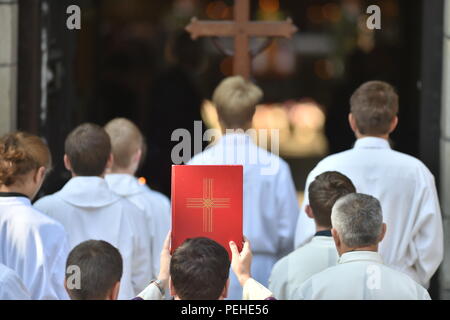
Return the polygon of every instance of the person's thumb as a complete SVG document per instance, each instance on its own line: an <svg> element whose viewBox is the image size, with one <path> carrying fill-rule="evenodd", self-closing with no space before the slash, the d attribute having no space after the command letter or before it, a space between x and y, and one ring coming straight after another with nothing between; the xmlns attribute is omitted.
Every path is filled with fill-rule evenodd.
<svg viewBox="0 0 450 320"><path fill-rule="evenodd" d="M233 259L238 257L239 256L239 252L235 243L236 242L230 241L229 244L232 254L232 257Z"/></svg>

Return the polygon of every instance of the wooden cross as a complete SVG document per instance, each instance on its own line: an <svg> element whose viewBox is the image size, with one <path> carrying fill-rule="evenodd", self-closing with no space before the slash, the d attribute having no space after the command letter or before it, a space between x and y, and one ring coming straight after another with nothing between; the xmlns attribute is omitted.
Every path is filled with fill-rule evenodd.
<svg viewBox="0 0 450 320"><path fill-rule="evenodd" d="M249 80L251 73L251 61L249 43L249 37L282 37L289 38L298 30L290 18L283 22L269 22L263 21L259 22L250 20L250 0L235 0L234 11L234 21L199 21L196 17L192 18L191 22L186 28L194 40L200 37L234 37L234 64L233 71L235 75L240 75Z"/></svg>
<svg viewBox="0 0 450 320"><path fill-rule="evenodd" d="M187 198L187 208L201 208L203 215L203 231L209 233L213 232L213 213L214 208L229 208L230 200L229 198L213 198L213 179L207 178L203 180L203 198Z"/></svg>

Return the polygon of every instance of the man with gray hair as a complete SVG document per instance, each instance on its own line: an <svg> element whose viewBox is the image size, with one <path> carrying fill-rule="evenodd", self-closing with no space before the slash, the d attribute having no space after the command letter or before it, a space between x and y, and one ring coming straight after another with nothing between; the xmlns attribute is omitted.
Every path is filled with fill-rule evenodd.
<svg viewBox="0 0 450 320"><path fill-rule="evenodd" d="M376 198L368 195L355 193L344 196L335 203L332 210L332 234L340 258L337 266L332 267L312 277L301 285L294 293L295 299L320 300L429 300L430 296L426 290L407 275L384 265L381 257L378 252L378 247L386 232L386 225L383 221L382 211L380 203Z"/></svg>
<svg viewBox="0 0 450 320"><path fill-rule="evenodd" d="M443 260L444 248L443 226L441 212L434 176L420 160L391 149L390 136L398 126L399 97L394 88L389 83L378 81L371 81L364 84L355 91L350 100L349 124L357 139L352 149L326 157L312 170L307 179L303 204L299 215L295 240L296 247L306 243L315 234L315 226L305 211L309 203L308 188L316 176L327 171L338 171L351 179L358 191L376 197L380 202L384 211L384 220L389 227L384 240L380 245L379 252L386 264L407 274L428 289L430 280Z"/></svg>

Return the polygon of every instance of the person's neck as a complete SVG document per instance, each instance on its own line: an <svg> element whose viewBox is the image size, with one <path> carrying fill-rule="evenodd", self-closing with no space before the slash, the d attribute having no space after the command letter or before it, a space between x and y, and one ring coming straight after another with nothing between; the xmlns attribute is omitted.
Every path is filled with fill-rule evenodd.
<svg viewBox="0 0 450 320"><path fill-rule="evenodd" d="M363 247L355 248L347 248L349 247L343 248L341 250L341 255L346 254L344 253L357 252L365 251L368 252L378 252L378 245L374 245L372 246Z"/></svg>
<svg viewBox="0 0 450 320"><path fill-rule="evenodd" d="M316 233L324 231L329 231L333 228L331 227L324 227L316 224Z"/></svg>
<svg viewBox="0 0 450 320"><path fill-rule="evenodd" d="M220 124L221 128L222 135L225 135L231 133L244 133L248 130L252 128L252 124L250 123L249 123L240 127L227 127L222 123Z"/></svg>
<svg viewBox="0 0 450 320"><path fill-rule="evenodd" d="M356 133L356 137L357 139L358 140L366 138L378 138L383 139L389 141L390 136L389 134L381 135L364 135L360 133Z"/></svg>
<svg viewBox="0 0 450 320"><path fill-rule="evenodd" d="M26 190L24 190L23 186L13 185L8 186L2 185L0 187L0 192L5 193L15 193L22 194L26 196L31 199L33 196L33 192Z"/></svg>
<svg viewBox="0 0 450 320"><path fill-rule="evenodd" d="M121 168L114 168L108 173L111 174L124 174L134 176L136 171L130 168L123 169Z"/></svg>
<svg viewBox="0 0 450 320"><path fill-rule="evenodd" d="M95 177L104 179L105 177L105 173L101 174L103 175L97 176L84 176L78 175L72 172L72 178L82 178Z"/></svg>

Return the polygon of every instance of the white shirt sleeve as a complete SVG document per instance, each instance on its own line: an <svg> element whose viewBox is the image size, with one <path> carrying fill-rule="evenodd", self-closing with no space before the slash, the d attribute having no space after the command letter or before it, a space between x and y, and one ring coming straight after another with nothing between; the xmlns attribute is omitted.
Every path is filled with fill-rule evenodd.
<svg viewBox="0 0 450 320"><path fill-rule="evenodd" d="M153 283L152 283L146 287L142 292L136 296L144 300L164 300L164 297L158 287Z"/></svg>
<svg viewBox="0 0 450 320"><path fill-rule="evenodd" d="M265 287L261 284L252 278L249 278L244 285L243 290L243 300L264 300L269 298L273 296L272 292Z"/></svg>
<svg viewBox="0 0 450 320"><path fill-rule="evenodd" d="M161 195L153 198L152 201L154 202L159 201L158 205L152 205L152 209L153 213L151 219L152 251L153 274L156 276L159 272L160 262L160 255L166 238L171 226L171 209L169 200Z"/></svg>
<svg viewBox="0 0 450 320"><path fill-rule="evenodd" d="M55 258L53 264L51 271L50 285L53 289L56 297L60 300L66 300L70 299L64 287L64 283L66 267L66 263L69 252L69 246L67 237L64 233L60 240L60 245L59 252Z"/></svg>
<svg viewBox="0 0 450 320"><path fill-rule="evenodd" d="M0 300L30 300L31 298L29 293L19 276L12 270L6 267L1 266L0 271Z"/></svg>
<svg viewBox="0 0 450 320"><path fill-rule="evenodd" d="M444 248L443 237L443 229L441 212L433 175L425 168L423 184L419 184L420 189L417 194L418 198L413 200L417 201L418 213L412 232L413 245L417 255L417 259L414 267L419 278L419 282L425 287L428 287L431 278L438 268L443 259Z"/></svg>
<svg viewBox="0 0 450 320"><path fill-rule="evenodd" d="M61 225L46 225L39 231L39 235L42 240L41 244L35 242L35 240L30 240L33 245L29 247L28 255L29 259L26 268L27 269L24 281L27 286L32 298L38 300L67 300L70 298L64 288L65 268L66 261L68 254L68 243L67 236L64 229ZM43 259L38 258L42 253Z"/></svg>
<svg viewBox="0 0 450 320"><path fill-rule="evenodd" d="M142 291L151 279L157 278L153 271L152 257L152 249L149 242L150 236L150 231L146 220L143 214L142 215L138 210L136 219L133 219L135 232L134 236L133 260L132 262L131 279L133 287L135 293Z"/></svg>
<svg viewBox="0 0 450 320"><path fill-rule="evenodd" d="M285 257L276 263L272 270L269 280L269 289L273 294L276 299L281 300L286 300L287 296L287 290L288 282L287 284L288 278L287 279L288 272L287 268L288 264L286 259L289 257Z"/></svg>
<svg viewBox="0 0 450 320"><path fill-rule="evenodd" d="M286 163L282 162L283 165L280 167L280 171L277 182L277 187L278 225L278 237L279 241L278 250L278 259L288 254L293 251L294 247L295 225L296 227L299 211L297 195L290 170Z"/></svg>

